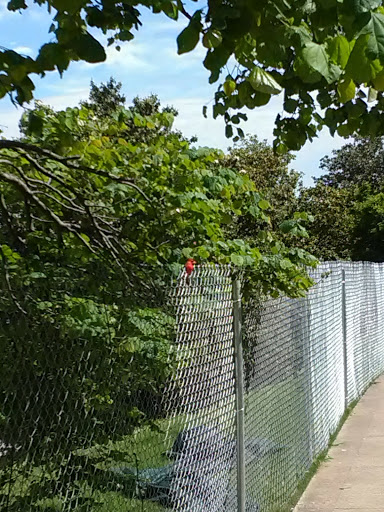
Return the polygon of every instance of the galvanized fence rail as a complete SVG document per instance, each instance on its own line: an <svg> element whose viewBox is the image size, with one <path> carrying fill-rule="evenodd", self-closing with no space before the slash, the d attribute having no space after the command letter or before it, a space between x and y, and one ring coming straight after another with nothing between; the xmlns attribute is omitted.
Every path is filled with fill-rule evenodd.
<svg viewBox="0 0 384 512"><path fill-rule="evenodd" d="M139 364L153 364L164 371L164 381L156 387L131 394L128 376L119 386L102 412L76 399L83 416L66 407L66 401L75 400L67 382L73 382L73 365L45 375L39 370L30 400L21 400L23 394L30 392L28 379L23 383L23 368L30 367L29 356L6 344L5 335L9 330L0 328L0 341L6 356L15 350L15 373L9 377L0 394L0 510L5 512L66 512L72 510L88 512L277 512L287 505L315 459L326 447L345 410L384 369L384 264L365 263L325 262L312 272L316 284L303 299L241 300L241 282L227 266L198 266L188 281L181 275L170 299L174 322L174 337L167 345L167 362L163 364L164 349L150 343L152 336L164 336L164 326L144 328L146 343L136 337L120 343L133 354L126 367L128 373ZM87 353L80 352L79 383L96 382L99 369L106 362L90 355L89 348ZM45 418L51 427L45 429L41 417L52 401L63 401L56 409L59 418ZM42 345L48 352L46 356L55 365L55 340L48 336ZM97 437L98 421L106 422L105 435ZM112 366L120 355L118 348L107 362ZM11 411L17 411L20 421L15 430ZM8 327L15 319L6 319L2 319ZM112 341L94 339L95 347L101 340L107 344ZM90 429L80 434L87 421Z"/></svg>

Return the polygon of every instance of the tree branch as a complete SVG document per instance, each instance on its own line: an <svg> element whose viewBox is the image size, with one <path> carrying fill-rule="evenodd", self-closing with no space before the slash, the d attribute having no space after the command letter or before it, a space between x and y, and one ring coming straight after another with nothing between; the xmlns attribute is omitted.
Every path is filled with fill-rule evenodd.
<svg viewBox="0 0 384 512"><path fill-rule="evenodd" d="M9 211L8 211L4 196L2 193L0 196L0 208L3 213L5 222L7 226L9 231L13 237L16 243L16 245L21 244L22 247L25 248L25 242L19 235L16 229L15 228L15 223L13 222L13 218Z"/></svg>
<svg viewBox="0 0 384 512"><path fill-rule="evenodd" d="M11 285L9 273L8 274L7 262L1 246L0 244L0 256L2 260L3 264L3 268L5 280L6 282L7 288L12 299L12 300L19 311L25 315L27 315L27 313L21 306L13 292Z"/></svg>
<svg viewBox="0 0 384 512"><path fill-rule="evenodd" d="M191 15L185 10L183 2L180 0L178 0L177 3L178 9L184 16L190 20L192 19L192 15Z"/></svg>
<svg viewBox="0 0 384 512"><path fill-rule="evenodd" d="M36 161L32 162L34 158L24 152L27 151L34 152L40 155L64 164L69 168L86 171L87 172L98 175L128 186L135 189L147 202L151 203L150 199L141 188L132 181L124 177L114 175L106 171L92 168L84 165L72 163L72 161L81 159L81 155L76 155L64 157L53 152L28 143L18 142L20 141L0 140L0 149L19 149L23 150L23 156L29 161L40 168L38 169L47 175L47 171ZM58 179L52 172L49 176L58 181Z"/></svg>
<svg viewBox="0 0 384 512"><path fill-rule="evenodd" d="M81 235L80 233L69 224L63 221L46 205L38 198L36 196L35 192L28 187L22 180L11 174L4 172L0 172L0 177L9 182L15 185L25 194L42 210L60 227L65 230L72 233L80 240L83 245L85 245L90 252L95 253L93 249L88 243Z"/></svg>

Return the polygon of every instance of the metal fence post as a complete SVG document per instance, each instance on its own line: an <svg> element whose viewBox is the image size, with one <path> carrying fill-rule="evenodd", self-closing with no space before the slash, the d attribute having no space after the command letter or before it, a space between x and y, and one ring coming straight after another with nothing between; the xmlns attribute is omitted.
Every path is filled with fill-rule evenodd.
<svg viewBox="0 0 384 512"><path fill-rule="evenodd" d="M243 361L242 331L241 308L241 281L235 278L232 283L233 309L234 336L235 354L235 376L236 398L236 420L237 454L237 488L238 512L245 512L245 460L244 437L245 432L244 425L244 384Z"/></svg>
<svg viewBox="0 0 384 512"><path fill-rule="evenodd" d="M348 406L348 371L347 348L347 333L346 310L346 278L345 269L342 269L342 320L343 342L343 351L344 373L344 387L345 407L345 411Z"/></svg>

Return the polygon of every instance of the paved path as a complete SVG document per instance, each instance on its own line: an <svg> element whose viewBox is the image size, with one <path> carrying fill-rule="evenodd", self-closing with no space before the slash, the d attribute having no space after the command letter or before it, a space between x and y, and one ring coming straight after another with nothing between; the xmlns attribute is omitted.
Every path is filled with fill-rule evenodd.
<svg viewBox="0 0 384 512"><path fill-rule="evenodd" d="M376 384L372 385L358 404L342 428L329 453L330 460L324 463L312 480L297 506L293 512L366 512L377 511L384 512L384 377L380 377Z"/></svg>

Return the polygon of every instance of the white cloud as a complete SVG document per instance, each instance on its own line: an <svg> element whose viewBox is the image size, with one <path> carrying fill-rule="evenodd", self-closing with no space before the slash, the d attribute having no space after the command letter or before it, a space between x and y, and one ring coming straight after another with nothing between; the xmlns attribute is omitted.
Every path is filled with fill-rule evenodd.
<svg viewBox="0 0 384 512"><path fill-rule="evenodd" d="M180 130L188 137L198 135L198 144L205 146L219 147L224 150L231 144L230 140L225 137L225 124L222 116L214 120L211 114L211 105L208 105L208 117L206 120L202 114L202 108L211 98L194 97L196 98L185 98L167 99L167 103L175 106L179 110L179 115L175 120L175 127ZM275 96L268 105L256 111L248 112L248 121L240 125L244 132L255 134L262 140L266 139L271 143L273 139L274 120L282 105L282 98Z"/></svg>
<svg viewBox="0 0 384 512"><path fill-rule="evenodd" d="M150 45L148 44L144 44L134 41L123 44L120 51L117 51L115 47L111 46L106 49L106 53L107 57L105 61L97 63L93 63L81 62L80 65L83 68L90 68L90 69L103 66L128 71L153 71L156 66L154 65L156 57Z"/></svg>
<svg viewBox="0 0 384 512"><path fill-rule="evenodd" d="M16 138L19 134L18 124L21 116L24 110L21 108L12 107L1 111L0 122L0 129L3 133L0 135L10 138Z"/></svg>
<svg viewBox="0 0 384 512"><path fill-rule="evenodd" d="M202 116L202 107L206 102L206 98L196 97L194 98L185 98L167 99L166 103L173 105L178 109L179 115L175 120L175 128L179 129L188 137L195 135L199 138L197 145L215 147L225 150L231 145L231 141L225 137L225 124L223 118L213 119L210 113L210 106L208 106L208 120ZM304 175L304 184L310 187L313 183L312 176L319 176L322 172L319 165L321 158L332 153L333 149L338 149L348 141L337 136L333 137L325 128L313 142L307 142L303 148L294 154L296 158L291 165ZM273 140L274 123L277 113L282 110L282 95L273 98L268 105L257 110L248 113L248 121L240 125L245 133L256 134L261 141L265 139L271 144Z"/></svg>
<svg viewBox="0 0 384 512"><path fill-rule="evenodd" d="M7 8L8 0L0 0L0 19L1 19L11 14L11 13Z"/></svg>
<svg viewBox="0 0 384 512"><path fill-rule="evenodd" d="M65 94L59 95L46 96L42 98L40 98L42 102L52 107L56 110L63 110L69 107L78 106L79 102L88 98L89 92L89 87L85 88L81 88L70 90Z"/></svg>
<svg viewBox="0 0 384 512"><path fill-rule="evenodd" d="M107 59L105 63L107 66L120 67L122 66L130 70L132 69L147 70L153 70L154 67L152 59L155 58L152 50L148 44L137 43L135 42L131 42L121 47L121 51L117 51L114 47L109 47L106 52L107 54Z"/></svg>
<svg viewBox="0 0 384 512"><path fill-rule="evenodd" d="M35 97L44 103L52 107L56 110L63 110L69 107L78 105L80 101L88 98L89 91L88 87L84 88L80 88L67 89L66 94L45 96L43 97ZM24 109L20 107L6 107L0 111L0 130L2 130L2 135L8 138L14 138L19 136L18 124ZM29 108L33 107L31 104Z"/></svg>
<svg viewBox="0 0 384 512"><path fill-rule="evenodd" d="M30 56L34 53L32 49L30 47L24 46L15 46L17 47L13 48L14 51L19 53L22 54Z"/></svg>
<svg viewBox="0 0 384 512"><path fill-rule="evenodd" d="M154 18L150 17L146 23L145 22L145 27L153 34L171 34L172 37L174 37L174 33L178 33L182 31L188 24L188 20L182 17L177 20L173 20L169 18L164 15L160 15L159 17Z"/></svg>

